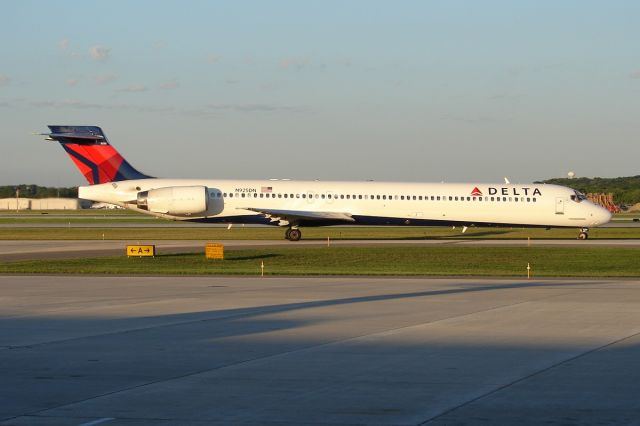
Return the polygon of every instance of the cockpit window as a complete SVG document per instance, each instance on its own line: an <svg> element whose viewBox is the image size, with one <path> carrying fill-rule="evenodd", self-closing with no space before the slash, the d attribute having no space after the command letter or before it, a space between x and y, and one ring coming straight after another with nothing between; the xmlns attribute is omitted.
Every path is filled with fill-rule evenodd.
<svg viewBox="0 0 640 426"><path fill-rule="evenodd" d="M574 194L570 196L571 200L572 200L579 203L587 199L587 197L582 193L578 191L574 191Z"/></svg>

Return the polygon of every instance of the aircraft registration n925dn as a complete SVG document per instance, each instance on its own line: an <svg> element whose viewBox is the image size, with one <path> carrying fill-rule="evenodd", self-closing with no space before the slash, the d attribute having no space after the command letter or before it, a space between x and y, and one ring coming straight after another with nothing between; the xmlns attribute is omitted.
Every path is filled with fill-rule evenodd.
<svg viewBox="0 0 640 426"><path fill-rule="evenodd" d="M172 220L236 224L270 224L286 228L285 238L297 242L301 237L300 227L339 225L461 226L464 232L470 226L539 227L574 227L579 229L579 239L588 239L588 228L606 224L612 218L609 211L588 201L584 195L568 187L542 184L466 183L352 182L294 181L286 180L232 180L168 179L151 177L136 170L111 146L101 128L93 126L50 125L47 139L59 142L88 181L89 186L79 186L79 197L92 201L110 203L132 210Z"/></svg>

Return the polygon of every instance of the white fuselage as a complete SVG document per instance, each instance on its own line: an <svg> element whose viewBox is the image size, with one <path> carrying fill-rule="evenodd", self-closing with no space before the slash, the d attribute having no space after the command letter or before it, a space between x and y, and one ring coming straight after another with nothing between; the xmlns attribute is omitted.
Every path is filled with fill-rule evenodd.
<svg viewBox="0 0 640 426"><path fill-rule="evenodd" d="M279 210L346 214L353 218L353 224L389 225L511 225L553 227L594 227L608 222L612 216L607 210L579 197L574 190L566 187L545 184L459 183L341 182L271 180L225 180L153 179L131 180L81 187L79 191L80 198L119 205L130 209L177 220L192 220L235 223L270 223L269 215L261 214L259 210ZM141 210L136 204L137 193L161 188L205 186L208 197L206 211L196 214L176 215ZM272 224L291 225L287 222L276 222ZM301 225L313 225L302 220ZM329 221L314 224L333 224Z"/></svg>

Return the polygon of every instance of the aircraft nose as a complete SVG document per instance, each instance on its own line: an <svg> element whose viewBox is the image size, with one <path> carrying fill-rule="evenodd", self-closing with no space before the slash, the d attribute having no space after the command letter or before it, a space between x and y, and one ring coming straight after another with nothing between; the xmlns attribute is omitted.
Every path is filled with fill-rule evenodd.
<svg viewBox="0 0 640 426"><path fill-rule="evenodd" d="M605 208L598 206L597 207L598 210L594 213L594 218L598 226L599 225L605 224L610 221L612 217L612 213L608 210Z"/></svg>

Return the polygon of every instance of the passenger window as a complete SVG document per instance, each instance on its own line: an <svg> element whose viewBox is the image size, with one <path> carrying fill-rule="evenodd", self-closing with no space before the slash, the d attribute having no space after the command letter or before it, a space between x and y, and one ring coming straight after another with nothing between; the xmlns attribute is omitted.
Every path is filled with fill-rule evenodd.
<svg viewBox="0 0 640 426"><path fill-rule="evenodd" d="M358 199L362 199L362 195L358 195Z"/></svg>
<svg viewBox="0 0 640 426"><path fill-rule="evenodd" d="M340 195L340 199L344 199L344 195Z"/></svg>
<svg viewBox="0 0 640 426"><path fill-rule="evenodd" d="M321 196L322 199L325 199L325 195L323 193Z"/></svg>
<svg viewBox="0 0 640 426"><path fill-rule="evenodd" d="M284 196L284 198L288 198L288 194L285 193Z"/></svg>
<svg viewBox="0 0 640 426"><path fill-rule="evenodd" d="M533 198L532 201L535 202L537 201L536 198Z"/></svg>

